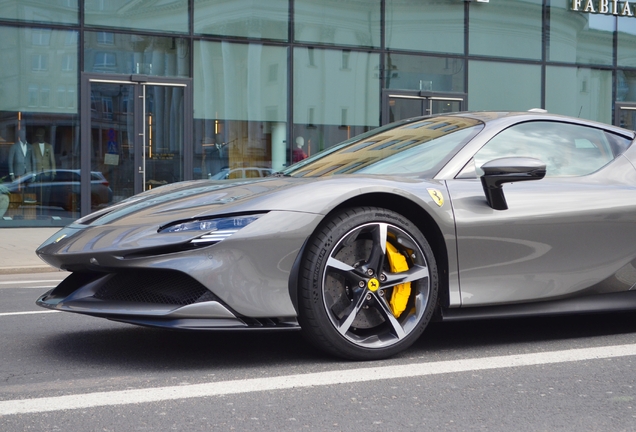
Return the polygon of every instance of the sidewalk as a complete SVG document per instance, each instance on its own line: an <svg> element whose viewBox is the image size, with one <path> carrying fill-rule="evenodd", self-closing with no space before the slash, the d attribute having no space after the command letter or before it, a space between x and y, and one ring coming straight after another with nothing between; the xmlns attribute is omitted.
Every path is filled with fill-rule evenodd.
<svg viewBox="0 0 636 432"><path fill-rule="evenodd" d="M36 255L35 251L40 244L62 228L2 228L0 231L0 274L35 273L58 271L44 262Z"/></svg>

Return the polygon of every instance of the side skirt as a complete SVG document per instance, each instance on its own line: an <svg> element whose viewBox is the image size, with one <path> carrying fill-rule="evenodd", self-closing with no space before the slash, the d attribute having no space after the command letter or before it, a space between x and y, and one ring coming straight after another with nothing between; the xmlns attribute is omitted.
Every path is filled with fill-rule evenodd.
<svg viewBox="0 0 636 432"><path fill-rule="evenodd" d="M582 297L529 303L479 307L447 308L442 308L442 321L454 321L484 319L509 318L573 314L597 313L606 312L636 310L636 291L625 291L627 292L609 293Z"/></svg>

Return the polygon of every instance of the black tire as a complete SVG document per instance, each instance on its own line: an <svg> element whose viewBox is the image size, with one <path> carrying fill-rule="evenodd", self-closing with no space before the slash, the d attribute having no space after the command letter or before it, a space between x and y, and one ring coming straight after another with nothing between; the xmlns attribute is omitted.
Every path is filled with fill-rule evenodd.
<svg viewBox="0 0 636 432"><path fill-rule="evenodd" d="M389 357L405 349L415 342L430 321L437 303L438 289L438 273L433 253L423 234L407 219L394 211L371 207L349 208L335 214L323 223L309 240L300 270L299 291L299 321L306 338L318 348L340 357L356 360L371 360ZM400 284L410 283L405 311L395 313L388 299ZM388 259L389 250L395 261L395 251L387 243L391 244L405 259L408 270L392 272Z"/></svg>

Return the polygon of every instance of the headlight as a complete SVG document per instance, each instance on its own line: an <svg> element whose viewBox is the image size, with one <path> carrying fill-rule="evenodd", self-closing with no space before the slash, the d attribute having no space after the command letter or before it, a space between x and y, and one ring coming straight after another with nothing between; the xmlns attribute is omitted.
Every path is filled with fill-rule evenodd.
<svg viewBox="0 0 636 432"><path fill-rule="evenodd" d="M201 231L206 233L192 240L191 243L199 245L217 243L225 239L256 220L262 216L262 214L256 214L254 215L247 215L235 216L212 219L204 219L178 223L161 228L158 232L165 233L169 233L190 231L192 232Z"/></svg>

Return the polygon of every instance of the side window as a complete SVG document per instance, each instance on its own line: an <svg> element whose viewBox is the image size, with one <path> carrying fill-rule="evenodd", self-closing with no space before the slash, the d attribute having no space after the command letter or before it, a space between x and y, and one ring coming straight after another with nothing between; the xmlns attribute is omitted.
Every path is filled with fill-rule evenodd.
<svg viewBox="0 0 636 432"><path fill-rule="evenodd" d="M532 157L540 160L546 164L546 176L551 177L580 176L586 175L596 171L610 162L630 145L629 139L591 127L557 122L544 122L536 121L515 125L503 131L493 138L474 155L474 164L477 176L483 175L481 166L491 160L503 157Z"/></svg>
<svg viewBox="0 0 636 432"><path fill-rule="evenodd" d="M55 179L59 182L66 182L79 181L79 175L72 172L61 170L57 172Z"/></svg>

